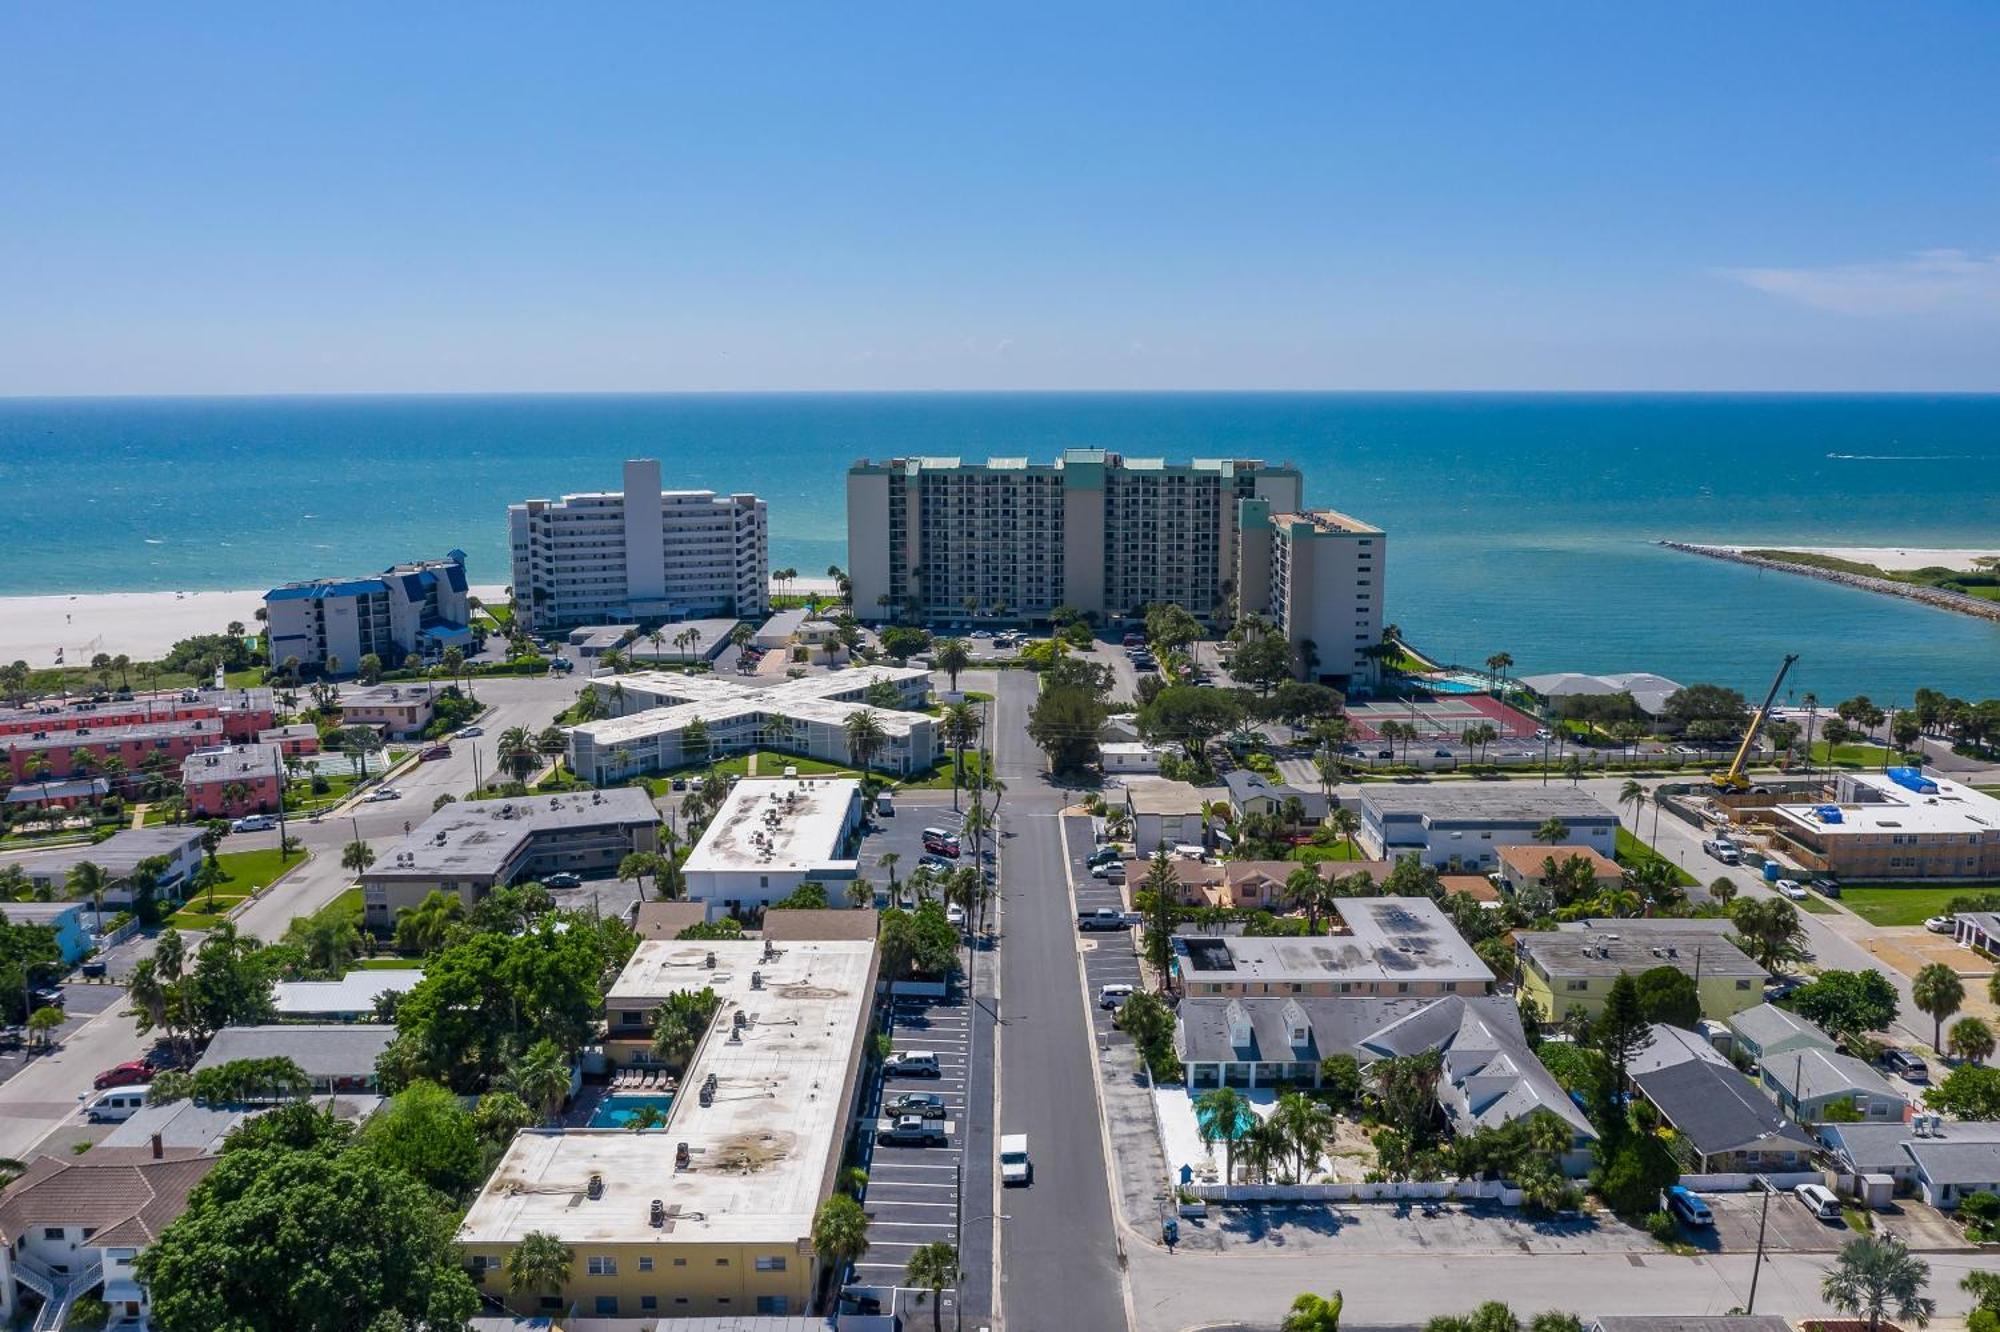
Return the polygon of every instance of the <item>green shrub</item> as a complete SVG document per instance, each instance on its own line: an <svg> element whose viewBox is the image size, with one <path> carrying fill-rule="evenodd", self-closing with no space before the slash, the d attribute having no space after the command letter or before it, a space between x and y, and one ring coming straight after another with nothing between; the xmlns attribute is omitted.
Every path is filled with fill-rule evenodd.
<svg viewBox="0 0 2000 1332"><path fill-rule="evenodd" d="M1671 1242L1678 1238L1678 1229L1673 1219L1666 1211L1653 1211L1644 1217L1644 1226L1650 1236L1661 1243Z"/></svg>

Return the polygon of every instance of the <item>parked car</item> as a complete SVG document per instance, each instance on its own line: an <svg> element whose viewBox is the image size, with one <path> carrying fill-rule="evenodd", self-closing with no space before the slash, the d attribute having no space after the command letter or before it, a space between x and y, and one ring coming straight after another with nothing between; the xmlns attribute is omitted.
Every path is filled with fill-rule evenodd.
<svg viewBox="0 0 2000 1332"><path fill-rule="evenodd" d="M1667 1189L1667 1209L1685 1225L1694 1228L1705 1228L1714 1226L1714 1217L1706 1203L1695 1193L1684 1186L1676 1184Z"/></svg>
<svg viewBox="0 0 2000 1332"><path fill-rule="evenodd" d="M966 913L963 907L956 903L950 903L946 909L947 923L956 928L962 928L966 921Z"/></svg>
<svg viewBox="0 0 2000 1332"><path fill-rule="evenodd" d="M376 789L364 797L364 802L381 802L397 800L401 797L401 793L397 788L385 786Z"/></svg>
<svg viewBox="0 0 2000 1332"><path fill-rule="evenodd" d="M1841 887L1836 880L1826 877L1817 877L1809 881L1808 887L1829 898L1839 898L1841 894Z"/></svg>
<svg viewBox="0 0 2000 1332"><path fill-rule="evenodd" d="M266 814L251 814L236 819L229 825L232 833L244 833L271 830L278 826L276 818Z"/></svg>
<svg viewBox="0 0 2000 1332"><path fill-rule="evenodd" d="M884 791L875 796L875 812L878 816L893 817L896 813L891 793Z"/></svg>
<svg viewBox="0 0 2000 1332"><path fill-rule="evenodd" d="M953 862L937 855L927 854L919 858L918 865L940 872L947 872L956 868Z"/></svg>
<svg viewBox="0 0 2000 1332"><path fill-rule="evenodd" d="M1805 900L1808 896L1807 890L1796 880L1785 878L1777 880L1775 886L1778 892L1789 900Z"/></svg>
<svg viewBox="0 0 2000 1332"><path fill-rule="evenodd" d="M1105 846L1092 851L1086 861L1087 866L1094 867L1099 864L1121 859L1123 854L1116 846Z"/></svg>
<svg viewBox="0 0 2000 1332"><path fill-rule="evenodd" d="M46 1007L59 1009L64 1009L66 1005L65 992L59 987L31 989L29 1008L31 1012L35 1009Z"/></svg>
<svg viewBox="0 0 2000 1332"><path fill-rule="evenodd" d="M579 875L569 872L558 872L544 877L542 881L544 887L552 889L572 889L580 887L583 881Z"/></svg>
<svg viewBox="0 0 2000 1332"><path fill-rule="evenodd" d="M1134 992L1134 985L1127 983L1111 983L1101 986L1098 1001L1100 1007L1107 1010L1116 1011Z"/></svg>
<svg viewBox="0 0 2000 1332"><path fill-rule="evenodd" d="M471 739L483 736L483 728L476 725L463 728L456 733L460 738Z"/></svg>
<svg viewBox="0 0 2000 1332"><path fill-rule="evenodd" d="M942 1122L925 1118L919 1115L905 1115L888 1122L877 1132L877 1142L886 1145L919 1146L943 1145L948 1139Z"/></svg>
<svg viewBox="0 0 2000 1332"><path fill-rule="evenodd" d="M1904 1080L1914 1083L1927 1083L1929 1079L1928 1067L1922 1059L1911 1052L1898 1048L1891 1047L1882 1053L1881 1062L1883 1066Z"/></svg>
<svg viewBox="0 0 2000 1332"><path fill-rule="evenodd" d="M1121 879L1125 877L1124 861L1120 860L1112 860L1092 867L1091 874L1092 878L1108 879L1117 878Z"/></svg>
<svg viewBox="0 0 2000 1332"><path fill-rule="evenodd" d="M1824 1221L1842 1221L1844 1216L1840 1202L1837 1196L1820 1184L1807 1183L1798 1185L1793 1191L1795 1197L1816 1217Z"/></svg>
<svg viewBox="0 0 2000 1332"><path fill-rule="evenodd" d="M99 1073L93 1080L93 1088L100 1091L110 1088L149 1083L153 1077L153 1070L143 1061L135 1060L121 1063Z"/></svg>
<svg viewBox="0 0 2000 1332"><path fill-rule="evenodd" d="M110 1122L115 1123L127 1120L146 1104L148 1087L141 1085L109 1089L98 1093L85 1105L83 1112L88 1121L94 1123Z"/></svg>
<svg viewBox="0 0 2000 1332"><path fill-rule="evenodd" d="M1924 922L1924 928L1929 932L1941 934L1949 934L1954 932L1956 927L1956 920L1954 916L1947 914L1927 918Z"/></svg>
<svg viewBox="0 0 2000 1332"><path fill-rule="evenodd" d="M1033 1167L1029 1158L1027 1135L1002 1135L999 1145L999 1159L1000 1173L1003 1186L1028 1185L1032 1183Z"/></svg>
<svg viewBox="0 0 2000 1332"><path fill-rule="evenodd" d="M420 761L434 761L449 758L452 753L451 745L442 743L425 747L420 752L419 757Z"/></svg>
<svg viewBox="0 0 2000 1332"><path fill-rule="evenodd" d="M1434 749L1432 757L1448 759L1454 757L1453 751L1448 748L1440 747Z"/></svg>
<svg viewBox="0 0 2000 1332"><path fill-rule="evenodd" d="M934 1052L918 1050L892 1052L883 1062L885 1075L903 1077L938 1077L942 1075L938 1057Z"/></svg>
<svg viewBox="0 0 2000 1332"><path fill-rule="evenodd" d="M936 1093L912 1092L892 1097L885 1101L883 1108L885 1113L893 1116L916 1115L924 1118L941 1119L946 1117L946 1107L943 1098Z"/></svg>

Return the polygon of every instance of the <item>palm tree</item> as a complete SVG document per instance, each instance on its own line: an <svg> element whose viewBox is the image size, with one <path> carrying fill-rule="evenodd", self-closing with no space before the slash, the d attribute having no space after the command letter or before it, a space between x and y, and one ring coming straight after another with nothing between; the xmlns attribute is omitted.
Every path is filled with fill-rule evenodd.
<svg viewBox="0 0 2000 1332"><path fill-rule="evenodd" d="M909 1258L906 1269L906 1279L911 1286L929 1290L933 1312L933 1332L941 1332L941 1293L947 1287L956 1287L961 1278L958 1253L954 1246L945 1242L931 1242L918 1247Z"/></svg>
<svg viewBox="0 0 2000 1332"><path fill-rule="evenodd" d="M1959 1011L1964 997L1964 986L1954 970L1942 963L1931 963L1920 969L1912 981L1912 997L1916 1006L1934 1019L1933 1049L1942 1049L1941 1034L1943 1021Z"/></svg>
<svg viewBox="0 0 2000 1332"><path fill-rule="evenodd" d="M79 900L89 899L93 902L97 932L102 933L102 895L109 882L105 871L92 861L84 860L72 867L66 876L65 887L70 897Z"/></svg>
<svg viewBox="0 0 2000 1332"><path fill-rule="evenodd" d="M1309 1163L1317 1161L1334 1131L1333 1115L1323 1105L1300 1092L1288 1092L1281 1095L1270 1121L1280 1127L1296 1158L1296 1178L1299 1183L1306 1183Z"/></svg>
<svg viewBox="0 0 2000 1332"><path fill-rule="evenodd" d="M953 809L958 810L960 782L964 769L963 760L965 748L976 740L981 730L981 718L977 708L963 702L946 706L941 721L941 727L944 737L954 750L953 789Z"/></svg>
<svg viewBox="0 0 2000 1332"><path fill-rule="evenodd" d="M62 1010L53 1007L45 1006L33 1011L27 1018L27 1026L31 1042L45 1049L52 1044L53 1032L62 1026L66 1018Z"/></svg>
<svg viewBox="0 0 2000 1332"><path fill-rule="evenodd" d="M1955 1023L1950 1034L1950 1047L1957 1056L1975 1063L1981 1063L1993 1054L1995 1047L1995 1038L1992 1028L1984 1021L1976 1017L1966 1017Z"/></svg>
<svg viewBox="0 0 2000 1332"><path fill-rule="evenodd" d="M1344 1302L1341 1292L1337 1291L1328 1299L1311 1292L1302 1293L1296 1297L1281 1327L1281 1332L1339 1332L1339 1321Z"/></svg>
<svg viewBox="0 0 2000 1332"><path fill-rule="evenodd" d="M1502 651L1491 655L1485 660L1485 664L1490 674L1504 684L1508 672L1515 662L1509 653Z"/></svg>
<svg viewBox="0 0 2000 1332"><path fill-rule="evenodd" d="M858 708L848 714L842 724L852 761L860 768L866 769L887 742L887 735L881 722L870 709Z"/></svg>
<svg viewBox="0 0 2000 1332"><path fill-rule="evenodd" d="M365 872L376 861L376 856L372 849L363 841L355 840L348 843L343 849L340 864L357 876Z"/></svg>
<svg viewBox="0 0 2000 1332"><path fill-rule="evenodd" d="M1345 840L1349 851L1349 860L1358 858L1358 852L1355 841L1355 835L1361 828L1361 819L1355 810L1345 805L1333 810L1329 816L1328 822L1333 831Z"/></svg>
<svg viewBox="0 0 2000 1332"><path fill-rule="evenodd" d="M1552 846L1566 842L1571 830L1560 818L1550 817L1539 826L1533 835L1533 840Z"/></svg>
<svg viewBox="0 0 2000 1332"><path fill-rule="evenodd" d="M505 1269L511 1293L518 1294L554 1295L559 1298L571 1275L575 1252L554 1235L540 1231L532 1231L523 1236L506 1260Z"/></svg>
<svg viewBox="0 0 2000 1332"><path fill-rule="evenodd" d="M1220 1139L1225 1145L1225 1184L1234 1183L1234 1154L1238 1132L1243 1118L1251 1113L1248 1101L1234 1087L1222 1086L1202 1093L1195 1101L1198 1129L1204 1148L1210 1148Z"/></svg>
<svg viewBox="0 0 2000 1332"><path fill-rule="evenodd" d="M502 766L517 782L522 781L540 765L540 755L533 734L524 726L514 726L503 731L497 741L496 754Z"/></svg>
<svg viewBox="0 0 2000 1332"><path fill-rule="evenodd" d="M535 1043L510 1066L503 1079L507 1087L529 1105L536 1107L545 1121L555 1121L571 1087L571 1069L554 1041L545 1039Z"/></svg>
<svg viewBox="0 0 2000 1332"><path fill-rule="evenodd" d="M650 875L655 879L656 893L660 868L660 856L646 852L630 852L623 857L618 868L618 878L620 882L632 881L639 886L634 904L643 903L644 880Z"/></svg>
<svg viewBox="0 0 2000 1332"><path fill-rule="evenodd" d="M811 1233L814 1250L821 1263L836 1274L836 1281L846 1266L865 1256L869 1249L867 1234L869 1218L861 1203L849 1194L843 1192L830 1195L816 1210Z"/></svg>
<svg viewBox="0 0 2000 1332"><path fill-rule="evenodd" d="M1332 909L1336 896L1331 882L1322 875L1316 865L1302 864L1288 874L1283 886L1285 898L1292 907L1305 909L1307 916L1307 934L1317 936L1320 911Z"/></svg>
<svg viewBox="0 0 2000 1332"><path fill-rule="evenodd" d="M964 640L955 637L943 639L937 646L933 659L934 667L947 673L951 692L958 693L958 680L960 673L970 665L970 653Z"/></svg>
<svg viewBox="0 0 2000 1332"><path fill-rule="evenodd" d="M49 806L48 778L52 769L45 755L38 751L29 754L23 765L24 780L31 783L39 781L41 789L41 805L45 814Z"/></svg>
<svg viewBox="0 0 2000 1332"><path fill-rule="evenodd" d="M1635 779L1628 778L1622 785L1618 799L1620 806L1628 806L1634 809L1634 822L1633 829L1636 837L1640 816L1649 797L1647 789L1644 785Z"/></svg>
<svg viewBox="0 0 2000 1332"><path fill-rule="evenodd" d="M1931 1274L1928 1264L1910 1254L1902 1242L1892 1237L1880 1239L1867 1236L1854 1239L1840 1251L1822 1283L1821 1296L1836 1309L1866 1318L1870 1332L1878 1330L1885 1314L1912 1321L1921 1326L1935 1312L1935 1301L1921 1294Z"/></svg>
<svg viewBox="0 0 2000 1332"><path fill-rule="evenodd" d="M1283 1127L1272 1119L1260 1119L1251 1125L1244 1135L1244 1147L1254 1166L1260 1183L1269 1183L1274 1166L1281 1166L1292 1149L1292 1145Z"/></svg>
<svg viewBox="0 0 2000 1332"><path fill-rule="evenodd" d="M471 673L468 668L463 650L454 646L446 649L442 655L441 662L451 681L456 686L459 682L462 675L465 680L465 689L468 699L476 701L471 684Z"/></svg>

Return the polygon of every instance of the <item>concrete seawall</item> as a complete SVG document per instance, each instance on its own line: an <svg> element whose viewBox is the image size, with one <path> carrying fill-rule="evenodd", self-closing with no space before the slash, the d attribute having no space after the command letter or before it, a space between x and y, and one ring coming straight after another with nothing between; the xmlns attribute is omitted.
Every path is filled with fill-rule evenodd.
<svg viewBox="0 0 2000 1332"><path fill-rule="evenodd" d="M1655 543L1676 551L1779 572L1810 577L1867 591L1913 600L1930 606L2000 623L2000 603L1942 589L1750 555L1735 549L1662 540Z"/></svg>

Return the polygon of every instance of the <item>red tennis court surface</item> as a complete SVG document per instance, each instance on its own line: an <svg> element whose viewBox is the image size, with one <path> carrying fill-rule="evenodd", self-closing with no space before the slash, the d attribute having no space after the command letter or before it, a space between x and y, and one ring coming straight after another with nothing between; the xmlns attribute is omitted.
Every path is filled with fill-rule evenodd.
<svg viewBox="0 0 2000 1332"><path fill-rule="evenodd" d="M1346 710L1353 739L1369 741L1380 740L1379 725L1391 721L1414 725L1422 737L1457 736L1470 726L1488 722L1498 728L1503 739L1521 739L1533 736L1540 725L1535 719L1487 695L1427 695L1402 699L1350 702Z"/></svg>

